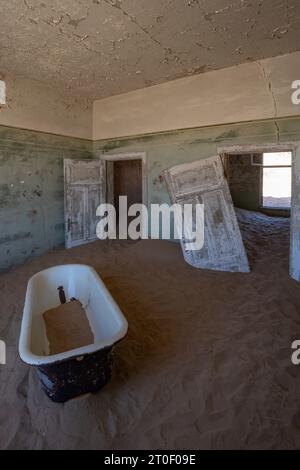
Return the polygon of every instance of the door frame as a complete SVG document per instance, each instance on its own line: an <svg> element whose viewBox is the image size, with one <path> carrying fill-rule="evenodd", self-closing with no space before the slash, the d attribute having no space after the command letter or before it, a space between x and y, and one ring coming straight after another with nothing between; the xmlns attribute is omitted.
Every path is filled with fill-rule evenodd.
<svg viewBox="0 0 300 470"><path fill-rule="evenodd" d="M217 151L221 158L229 154L254 153L286 151L292 152L292 172L291 205L291 217L290 240L289 267L290 276L297 281L300 282L300 203L300 141L293 141L295 142L250 144L217 146Z"/></svg>
<svg viewBox="0 0 300 470"><path fill-rule="evenodd" d="M100 154L99 158L108 162L122 161L131 160L141 160L142 164L142 203L148 208L148 181L147 160L147 156L146 152L127 152L129 153L107 154ZM107 180L109 179L108 170L106 173Z"/></svg>

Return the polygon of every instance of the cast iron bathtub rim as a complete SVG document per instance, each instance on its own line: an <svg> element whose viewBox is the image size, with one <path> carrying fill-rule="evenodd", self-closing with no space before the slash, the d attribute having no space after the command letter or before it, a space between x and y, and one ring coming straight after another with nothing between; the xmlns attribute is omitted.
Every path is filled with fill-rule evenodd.
<svg viewBox="0 0 300 470"><path fill-rule="evenodd" d="M104 347L100 349L99 348L94 351L89 352L82 354L78 354L76 352L83 348L80 348L66 351L67 353L71 352L73 355L69 355L63 359L59 359L54 362L47 362L47 363L43 361L39 363L34 363L30 364L27 362L20 356L21 361L25 364L31 366L39 368L40 367L54 366L58 366L63 363L72 360L80 361L84 360L88 357L99 352L107 353L114 350L115 346L122 341L123 337L118 340L112 344ZM58 356L59 354L50 356L33 356L38 358L43 357L43 358L54 357ZM126 332L125 334L124 336L126 336ZM74 354L75 350L76 354Z"/></svg>

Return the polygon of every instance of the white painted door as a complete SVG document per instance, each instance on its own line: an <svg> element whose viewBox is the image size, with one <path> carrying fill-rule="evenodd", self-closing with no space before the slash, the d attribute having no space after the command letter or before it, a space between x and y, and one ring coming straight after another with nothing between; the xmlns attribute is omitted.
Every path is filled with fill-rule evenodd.
<svg viewBox="0 0 300 470"><path fill-rule="evenodd" d="M214 156L199 161L175 166L165 171L164 175L171 201L182 205L186 203L204 204L204 247L199 250L186 250L188 240L182 239L181 244L185 261L195 267L199 268L226 271L250 272L248 261L242 240L236 216L227 182L225 178L222 163L219 156Z"/></svg>
<svg viewBox="0 0 300 470"><path fill-rule="evenodd" d="M97 220L96 215L96 210L99 204L104 203L106 199L106 180L105 161L101 160L77 160L65 159L64 164L65 192L65 244L67 249L76 246L95 240L97 238L96 233Z"/></svg>

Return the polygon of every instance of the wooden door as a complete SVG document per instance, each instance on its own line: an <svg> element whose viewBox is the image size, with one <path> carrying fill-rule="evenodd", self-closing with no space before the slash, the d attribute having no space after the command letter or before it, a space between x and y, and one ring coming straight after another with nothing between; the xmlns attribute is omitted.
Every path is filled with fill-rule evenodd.
<svg viewBox="0 0 300 470"><path fill-rule="evenodd" d="M198 204L204 204L204 246L199 250L187 250L185 245L189 242L183 238L181 242L184 257L186 261L194 267L214 270L229 271L249 272L249 266L230 193L224 174L222 163L219 156L214 156L199 161L175 166L165 171L164 175L171 201L182 205L186 203Z"/></svg>
<svg viewBox="0 0 300 470"><path fill-rule="evenodd" d="M106 192L105 161L101 160L77 160L65 159L64 164L65 190L65 242L66 248L80 245L97 239L96 232L97 221L96 214L96 210L99 204L104 203L106 198Z"/></svg>

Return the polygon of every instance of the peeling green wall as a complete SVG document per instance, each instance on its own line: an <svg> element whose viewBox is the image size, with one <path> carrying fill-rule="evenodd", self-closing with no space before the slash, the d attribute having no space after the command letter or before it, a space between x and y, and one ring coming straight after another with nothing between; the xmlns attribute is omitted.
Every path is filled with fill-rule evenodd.
<svg viewBox="0 0 300 470"><path fill-rule="evenodd" d="M274 143L300 140L300 118L277 120L276 126L273 120L251 123L246 123L211 127L129 138L93 142L84 140L28 131L0 126L0 270L7 269L11 266L20 263L33 256L64 243L63 186L63 158L79 159L98 158L105 154L112 154L130 152L146 152L148 171L148 203L161 203L170 201L161 175L164 169L170 166L207 157L216 154L218 146Z"/></svg>
<svg viewBox="0 0 300 470"><path fill-rule="evenodd" d="M33 256L64 243L64 208L63 159L68 158L81 159L92 158L91 147L93 143L81 139L62 137L44 133L34 132L0 126L0 271L20 263Z"/></svg>
<svg viewBox="0 0 300 470"><path fill-rule="evenodd" d="M161 174L163 170L170 166L203 158L217 154L217 148L223 146L272 143L294 141L300 140L300 118L293 118L274 121L273 120L257 122L226 125L150 135L118 140L96 141L93 145L95 158L105 154L113 154L131 152L146 152L148 169L148 197L149 203L158 203L169 202L169 200Z"/></svg>

